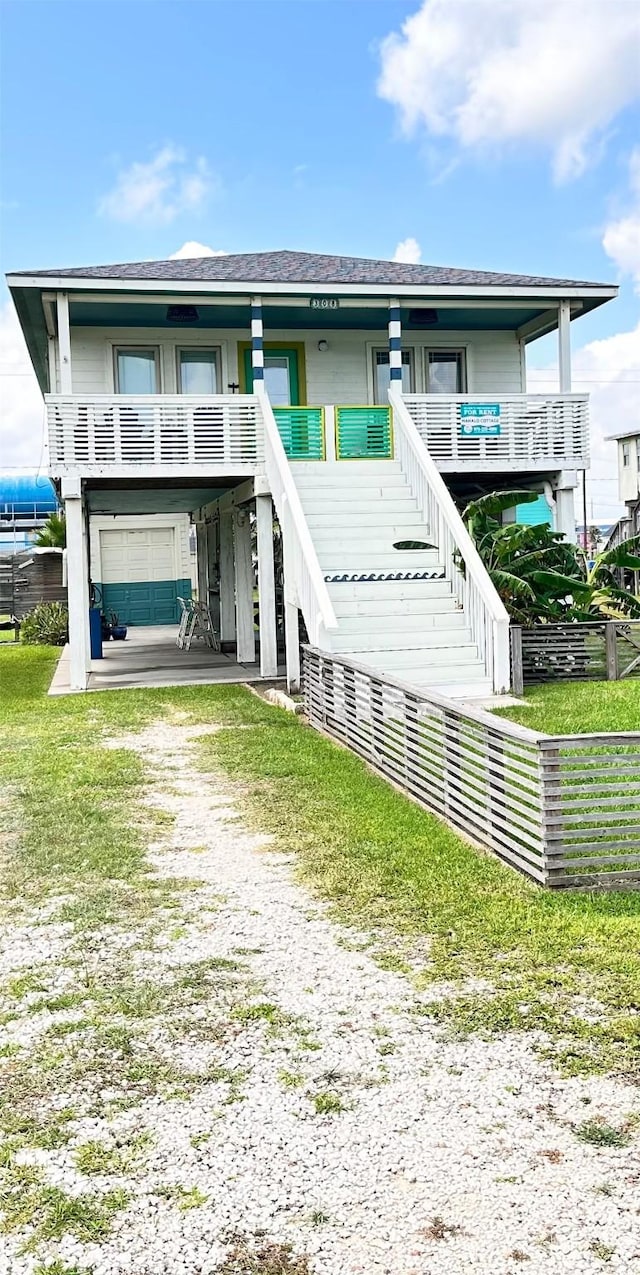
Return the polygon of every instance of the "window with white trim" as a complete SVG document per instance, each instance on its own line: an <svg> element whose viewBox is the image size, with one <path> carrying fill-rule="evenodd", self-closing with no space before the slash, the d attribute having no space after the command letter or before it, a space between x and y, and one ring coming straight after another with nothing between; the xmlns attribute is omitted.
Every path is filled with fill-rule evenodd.
<svg viewBox="0 0 640 1275"><path fill-rule="evenodd" d="M630 443L622 443L622 462L624 468L630 467L631 453L631 447Z"/></svg>
<svg viewBox="0 0 640 1275"><path fill-rule="evenodd" d="M375 349L373 353L373 370L374 402L378 404L387 404L390 379L389 349ZM402 393L414 393L414 358L412 349L402 349Z"/></svg>
<svg viewBox="0 0 640 1275"><path fill-rule="evenodd" d="M219 347L177 348L177 385L179 393L198 395L212 395L221 393L220 351Z"/></svg>
<svg viewBox="0 0 640 1275"><path fill-rule="evenodd" d="M155 394L160 392L160 368L159 351L157 347L115 347L114 352L114 379L116 392L123 394Z"/></svg>
<svg viewBox="0 0 640 1275"><path fill-rule="evenodd" d="M425 389L427 394L459 394L466 392L466 371L465 350L425 349L424 355L425 361Z"/></svg>

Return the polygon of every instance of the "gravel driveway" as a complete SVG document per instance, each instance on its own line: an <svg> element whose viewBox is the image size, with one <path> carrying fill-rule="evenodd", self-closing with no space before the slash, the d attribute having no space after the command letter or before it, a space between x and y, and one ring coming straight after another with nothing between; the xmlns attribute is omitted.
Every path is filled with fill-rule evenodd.
<svg viewBox="0 0 640 1275"><path fill-rule="evenodd" d="M0 1029L5 1055L25 1069L42 1040L57 1042L47 1081L24 1099L66 1119L67 1137L58 1145L21 1148L15 1161L63 1192L109 1210L109 1222L93 1240L79 1223L53 1239L40 1227L32 1252L20 1251L35 1233L33 1220L0 1237L0 1272L12 1275L88 1270L97 1275L252 1275L467 1275L497 1275L640 1271L640 1139L633 1125L640 1107L638 1090L601 1077L562 1080L531 1050L531 1035L454 1041L421 1012L421 997L408 976L380 968L368 950L369 937L341 925L297 882L290 857L276 853L242 823L241 796L225 777L214 783L197 771L197 736L206 729L164 722L114 744L139 750L152 778L146 800L175 818L149 852L156 874L173 889L145 914L89 932L83 951L56 907L34 913L29 926L8 938L0 955L4 981L36 971L48 991L25 991L19 1014ZM593 1145L593 1128L619 1127L625 1119L631 1132L625 1145ZM78 963L84 969L86 995L78 1000ZM96 1041L96 1004L101 1014L99 1049ZM26 1171L24 1191L38 1191Z"/></svg>

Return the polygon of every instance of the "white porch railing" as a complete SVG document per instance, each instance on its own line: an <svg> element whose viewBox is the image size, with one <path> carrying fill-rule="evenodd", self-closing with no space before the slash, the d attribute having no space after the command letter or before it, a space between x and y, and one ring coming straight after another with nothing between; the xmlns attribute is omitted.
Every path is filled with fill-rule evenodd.
<svg viewBox="0 0 640 1275"><path fill-rule="evenodd" d="M453 395L404 395L404 401L418 432L438 467L444 471L482 470L539 468L549 463L559 468L586 467L589 455L589 426L588 395L567 393L550 396L538 394L487 395L477 394Z"/></svg>
<svg viewBox="0 0 640 1275"><path fill-rule="evenodd" d="M263 436L260 406L256 395L218 396L151 395L46 395L50 466L54 473L75 469L88 474L94 466L102 473L124 469L185 468L216 465L251 473L260 467L263 455Z"/></svg>
<svg viewBox="0 0 640 1275"><path fill-rule="evenodd" d="M395 458L399 461L441 557L447 578L451 581L455 596L465 616L486 671L497 694L508 691L510 682L509 617L447 488L409 413L401 394L391 389L388 395L394 411Z"/></svg>
<svg viewBox="0 0 640 1275"><path fill-rule="evenodd" d="M287 633L287 667L290 684L299 681L299 645L297 629L297 607L302 611L310 641L319 646L325 646L325 633L337 628L337 620L321 569L271 405L265 391L260 391L259 395L264 425L265 465L267 479L282 531L285 582L286 623L296 627Z"/></svg>

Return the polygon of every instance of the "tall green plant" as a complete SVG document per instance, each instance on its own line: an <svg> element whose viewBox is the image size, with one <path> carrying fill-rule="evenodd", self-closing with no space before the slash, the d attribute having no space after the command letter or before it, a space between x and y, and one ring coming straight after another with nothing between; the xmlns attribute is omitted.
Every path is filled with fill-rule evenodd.
<svg viewBox="0 0 640 1275"><path fill-rule="evenodd" d="M527 526L515 523L502 524L502 515L507 509L536 500L538 493L529 491L494 492L469 503L463 513L464 520L495 586L512 618L523 625L541 622L589 620L597 617L616 618L640 617L640 600L619 586L615 573L616 567L640 571L640 535L611 550L605 550L591 562L584 550L566 541L563 534L552 531L546 524Z"/></svg>

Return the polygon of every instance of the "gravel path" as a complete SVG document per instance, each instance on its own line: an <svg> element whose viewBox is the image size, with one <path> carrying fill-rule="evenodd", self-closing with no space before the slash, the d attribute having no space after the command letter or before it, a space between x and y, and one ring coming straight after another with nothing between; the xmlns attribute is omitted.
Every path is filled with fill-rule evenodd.
<svg viewBox="0 0 640 1275"><path fill-rule="evenodd" d="M199 776L194 758L194 739L205 729L162 722L115 745L134 748L144 755L152 777L148 800L176 821L149 853L156 872L168 885L173 878L191 878L177 909L166 902L133 926L104 925L82 955L92 977L115 968L137 988L172 987L174 1000L148 1005L139 1016L135 1057L143 1047L172 1066L169 1077L141 1095L134 1082L100 1080L99 1100L83 1103L71 1077L57 1105L74 1105L73 1138L64 1146L20 1152L22 1163L44 1166L48 1181L74 1194L126 1188L130 1201L112 1213L111 1230L98 1244L66 1233L61 1240L39 1242L37 1256L20 1252L21 1232L0 1237L0 1273L31 1275L50 1260L88 1269L96 1275L214 1275L215 1272L265 1272L266 1275L529 1275L640 1271L640 1140L636 1131L629 1146L598 1147L582 1140L575 1131L595 1118L616 1125L640 1108L639 1091L600 1077L562 1080L531 1052L530 1038L451 1041L421 1011L421 998L407 977L380 968L366 951L367 937L331 921L327 909L296 882L290 858L267 848L266 839L248 832L239 813L239 796L225 777L217 781ZM76 973L60 961L72 929L51 915L33 917L32 960L49 969L49 987L69 988ZM80 1034L86 1010L78 1006L28 1013L5 1024L0 1043L25 1049L54 1024L77 1022ZM138 1147L118 1172L85 1173L78 1166L78 1147L96 1141L112 1148ZM23 928L0 954L5 976L24 971L29 934ZM123 1083L133 1084L131 1104L121 1101Z"/></svg>

